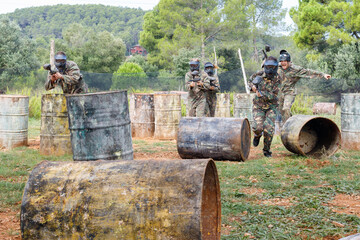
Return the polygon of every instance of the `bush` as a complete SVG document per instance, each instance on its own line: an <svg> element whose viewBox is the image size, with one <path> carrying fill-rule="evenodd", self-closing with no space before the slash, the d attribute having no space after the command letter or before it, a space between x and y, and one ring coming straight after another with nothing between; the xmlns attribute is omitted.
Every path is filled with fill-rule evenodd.
<svg viewBox="0 0 360 240"><path fill-rule="evenodd" d="M292 115L300 114L311 115L312 115L312 109L314 101L314 97L310 96L305 96L302 92L301 94L296 96L295 99L295 100L291 108L291 111Z"/></svg>

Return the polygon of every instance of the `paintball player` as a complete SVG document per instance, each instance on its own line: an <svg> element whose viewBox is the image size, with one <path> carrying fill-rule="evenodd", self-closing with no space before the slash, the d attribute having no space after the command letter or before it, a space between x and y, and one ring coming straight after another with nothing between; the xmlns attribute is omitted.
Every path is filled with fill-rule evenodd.
<svg viewBox="0 0 360 240"><path fill-rule="evenodd" d="M209 91L206 91L206 101L208 105L209 109L209 114L210 118L215 116L215 112L217 99L216 93L220 91L220 86L218 76L215 74L214 70L214 66L211 62L207 62L204 66L204 73L202 77L203 78L204 86Z"/></svg>
<svg viewBox="0 0 360 240"><path fill-rule="evenodd" d="M295 99L296 94L295 89L295 84L302 78L319 78L330 79L331 75L309 69L306 69L302 67L292 64L290 54L285 50L281 50L279 58L280 66L278 70L278 73L282 79L282 83L280 91L279 108L282 118L283 125L287 120L287 119L291 117L291 107Z"/></svg>
<svg viewBox="0 0 360 240"><path fill-rule="evenodd" d="M278 70L278 62L275 57L269 56L264 63L264 70L254 73L250 78L249 87L256 95L253 101L253 113L254 123L252 127L254 134L253 144L256 148L259 144L260 139L263 133L264 135L264 145L263 152L264 156L271 157L272 152L270 150L271 143L274 135L276 114L278 106L278 94L281 81L280 77L277 72Z"/></svg>
<svg viewBox="0 0 360 240"><path fill-rule="evenodd" d="M56 69L52 69L49 75L45 84L45 89L48 90L54 89L56 85L60 85L62 88L64 94L68 94L87 93L87 86L82 78L82 74L80 74L80 70L78 66L75 62L71 61L67 61L66 53L60 51L55 54L55 63ZM45 69L45 64L44 67Z"/></svg>
<svg viewBox="0 0 360 240"><path fill-rule="evenodd" d="M204 83L201 77L204 73L200 69L200 64L199 59L195 58L189 62L190 67L190 71L186 73L185 78L186 88L189 92L188 99L188 104L189 104L188 108L190 117L205 117L206 105L206 90L204 86Z"/></svg>

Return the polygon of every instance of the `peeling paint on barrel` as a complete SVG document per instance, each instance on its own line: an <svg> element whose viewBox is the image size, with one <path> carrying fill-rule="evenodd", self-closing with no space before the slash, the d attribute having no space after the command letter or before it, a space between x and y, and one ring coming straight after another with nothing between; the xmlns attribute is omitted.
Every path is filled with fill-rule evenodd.
<svg viewBox="0 0 360 240"><path fill-rule="evenodd" d="M155 121L155 130L154 137L158 139L176 139L178 127L181 117L181 98L180 94L154 94L154 99Z"/></svg>
<svg viewBox="0 0 360 240"><path fill-rule="evenodd" d="M230 94L228 93L217 93L217 102L215 112L215 117L230 117Z"/></svg>
<svg viewBox="0 0 360 240"><path fill-rule="evenodd" d="M28 128L29 106L29 96L13 95L0 95L0 148L10 149L21 146L24 146L28 144Z"/></svg>
<svg viewBox="0 0 360 240"><path fill-rule="evenodd" d="M130 113L132 132L132 137L145 138L154 137L155 125L154 99L154 94L140 93L134 93L130 98Z"/></svg>
<svg viewBox="0 0 360 240"><path fill-rule="evenodd" d="M306 156L317 158L327 157L332 155L339 149L341 141L341 135L338 126L331 120L327 118L308 115L294 115L286 121L281 130L281 139L285 147L291 152Z"/></svg>
<svg viewBox="0 0 360 240"><path fill-rule="evenodd" d="M66 104L66 99L64 94L43 94L41 101L41 116L40 139L40 153L44 155L57 155L72 154L68 116Z"/></svg>
<svg viewBox="0 0 360 240"><path fill-rule="evenodd" d="M351 150L360 150L360 93L349 93L347 94L342 94L341 99L341 125L342 145L342 149Z"/></svg>
<svg viewBox="0 0 360 240"><path fill-rule="evenodd" d="M212 240L220 240L221 214L220 187L215 163L207 158L200 160L155 160L109 161L65 162L43 162L36 166L30 175L24 191L21 207L21 231L23 239L172 239L193 240L197 239Z"/></svg>
<svg viewBox="0 0 360 240"><path fill-rule="evenodd" d="M133 160L133 153L130 121L127 94L127 90L117 91L66 95L66 99L69 118L69 127L71 134L71 141L73 153L73 159L81 161L104 159L116 159L120 158L126 160Z"/></svg>
<svg viewBox="0 0 360 240"><path fill-rule="evenodd" d="M177 139L177 149L180 157L185 159L198 158L211 158L217 160L227 160L244 161L249 157L251 142L251 131L248 119L232 118L205 118L187 117L181 119Z"/></svg>

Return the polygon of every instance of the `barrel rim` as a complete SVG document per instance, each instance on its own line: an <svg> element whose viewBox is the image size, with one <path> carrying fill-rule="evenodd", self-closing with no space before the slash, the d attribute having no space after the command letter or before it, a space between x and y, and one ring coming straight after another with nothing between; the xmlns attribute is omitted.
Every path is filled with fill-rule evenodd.
<svg viewBox="0 0 360 240"><path fill-rule="evenodd" d="M180 96L181 98L181 94L177 93L161 93L157 94L159 93L154 93L154 96Z"/></svg>
<svg viewBox="0 0 360 240"><path fill-rule="evenodd" d="M143 95L147 96L145 95L153 95L156 93L132 93L132 95L136 96L134 95L138 95L143 96Z"/></svg>
<svg viewBox="0 0 360 240"><path fill-rule="evenodd" d="M341 96L345 95L343 96L349 95L353 95L360 96L360 93L341 93Z"/></svg>
<svg viewBox="0 0 360 240"><path fill-rule="evenodd" d="M61 93L44 93L43 95L42 93L42 97L47 96L65 96L65 94Z"/></svg>
<svg viewBox="0 0 360 240"><path fill-rule="evenodd" d="M0 98L15 98L13 97L21 98L29 98L29 96L23 95L9 94L10 95L4 94L0 94Z"/></svg>
<svg viewBox="0 0 360 240"><path fill-rule="evenodd" d="M100 95L112 94L126 92L129 90L117 90L115 91L106 91L91 93L86 93L70 94L65 94L65 97L76 97L83 96Z"/></svg>

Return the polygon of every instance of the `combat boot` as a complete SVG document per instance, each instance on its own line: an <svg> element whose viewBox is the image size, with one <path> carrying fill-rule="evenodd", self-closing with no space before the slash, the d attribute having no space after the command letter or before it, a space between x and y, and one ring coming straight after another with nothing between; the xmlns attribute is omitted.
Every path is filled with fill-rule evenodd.
<svg viewBox="0 0 360 240"><path fill-rule="evenodd" d="M259 143L261 136L258 137L254 136L253 142L253 146L256 147L260 144Z"/></svg>
<svg viewBox="0 0 360 240"><path fill-rule="evenodd" d="M265 157L272 157L272 152L269 150L263 150L263 153Z"/></svg>

